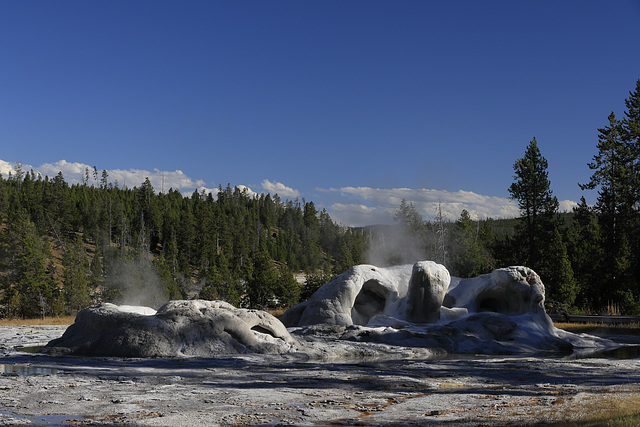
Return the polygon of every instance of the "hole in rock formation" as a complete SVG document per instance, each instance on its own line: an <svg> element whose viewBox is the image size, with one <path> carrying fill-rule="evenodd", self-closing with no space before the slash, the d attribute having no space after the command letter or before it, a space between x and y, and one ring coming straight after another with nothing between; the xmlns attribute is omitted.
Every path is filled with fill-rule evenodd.
<svg viewBox="0 0 640 427"><path fill-rule="evenodd" d="M279 338L274 334L274 332L266 328L259 325L258 325L251 327L251 330L256 332L264 334L269 335L275 338Z"/></svg>
<svg viewBox="0 0 640 427"><path fill-rule="evenodd" d="M509 293L506 289L502 289L498 290L494 289L490 289L480 292L476 298L476 303L477 311L482 312L492 312L510 315L518 315L526 313L528 311L525 306L529 303L528 298L513 293Z"/></svg>
<svg viewBox="0 0 640 427"><path fill-rule="evenodd" d="M373 316L383 313L386 303L388 291L376 280L372 279L364 283L354 302L352 313L352 319L355 324L366 325Z"/></svg>

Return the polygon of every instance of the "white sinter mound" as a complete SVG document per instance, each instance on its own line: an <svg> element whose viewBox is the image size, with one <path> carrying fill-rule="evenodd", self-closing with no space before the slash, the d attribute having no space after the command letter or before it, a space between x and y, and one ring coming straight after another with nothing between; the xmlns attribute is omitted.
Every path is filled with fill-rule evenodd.
<svg viewBox="0 0 640 427"><path fill-rule="evenodd" d="M577 335L556 329L544 309L545 289L539 276L530 268L519 266L498 269L489 274L467 279L451 278L445 267L429 260L410 265L382 268L371 265L356 266L324 285L308 300L288 310L279 320L264 311L235 308L226 302L197 300L169 302L157 311L144 307L121 306L105 303L82 310L62 337L51 341L45 348L48 353L99 356L140 357L212 356L251 353L274 354L296 354L314 358L400 357L426 357L444 352L455 353L512 354L522 353L592 351L613 346L610 341L594 337Z"/></svg>
<svg viewBox="0 0 640 427"><path fill-rule="evenodd" d="M327 324L349 326L340 338L353 340L381 342L394 345L438 348L453 353L509 354L539 352L568 352L586 349L592 350L612 346L611 342L594 337L580 336L556 329L544 309L545 288L540 278L531 268L519 266L497 269L491 273L468 279L451 278L445 267L430 261L423 261L416 264L386 268L364 265L356 266L323 286L308 300L288 310L280 319L289 327L308 327L312 325Z"/></svg>

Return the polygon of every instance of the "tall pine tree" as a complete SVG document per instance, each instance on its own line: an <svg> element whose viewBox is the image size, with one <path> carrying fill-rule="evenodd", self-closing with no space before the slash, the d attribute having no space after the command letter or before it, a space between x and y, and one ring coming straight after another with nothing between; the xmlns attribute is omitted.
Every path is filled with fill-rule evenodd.
<svg viewBox="0 0 640 427"><path fill-rule="evenodd" d="M598 189L598 198L595 208L602 233L602 244L604 256L600 280L605 300L615 300L624 290L629 289L630 273L630 258L631 252L629 244L630 229L634 211L632 190L633 172L632 168L633 158L631 150L621 137L622 128L613 111L608 118L609 125L598 130L599 140L597 146L598 152L588 166L593 172L588 184L581 185L581 189Z"/></svg>
<svg viewBox="0 0 640 427"><path fill-rule="evenodd" d="M516 235L513 241L516 251L521 254L520 262L535 270L541 277L546 286L550 300L555 299L564 304L573 305L577 291L563 238L558 228L557 215L559 204L557 199L552 192L548 175L548 162L541 154L535 138L527 146L524 157L514 163L515 181L508 189L513 199L517 200L521 213L520 221L516 228Z"/></svg>
<svg viewBox="0 0 640 427"><path fill-rule="evenodd" d="M527 266L535 270L540 264L544 251L545 242L549 242L554 226L553 222L559 206L557 199L552 193L548 176L548 164L546 159L542 156L537 144L535 136L527 147L524 157L514 163L515 181L509 188L511 198L517 200L521 214L520 223L517 228L518 239L522 242L523 260Z"/></svg>

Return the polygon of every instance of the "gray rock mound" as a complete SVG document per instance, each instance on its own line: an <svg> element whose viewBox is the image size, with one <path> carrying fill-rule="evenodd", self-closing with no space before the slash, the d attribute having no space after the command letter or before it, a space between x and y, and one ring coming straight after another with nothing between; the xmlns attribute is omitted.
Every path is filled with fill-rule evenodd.
<svg viewBox="0 0 640 427"><path fill-rule="evenodd" d="M77 316L75 321L60 338L50 341L42 351L52 354L128 357L161 357L194 356L205 357L223 355L250 353L277 354L295 351L297 342L277 319L264 311L240 309L221 301L190 300L186 301L172 301L164 305L155 314L134 308L105 303L82 310Z"/></svg>

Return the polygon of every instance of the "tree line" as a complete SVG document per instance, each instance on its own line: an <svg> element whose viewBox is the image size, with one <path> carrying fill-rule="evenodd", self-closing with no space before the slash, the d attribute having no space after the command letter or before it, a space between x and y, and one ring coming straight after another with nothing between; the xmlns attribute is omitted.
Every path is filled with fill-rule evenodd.
<svg viewBox="0 0 640 427"><path fill-rule="evenodd" d="M587 167L593 172L588 182L580 184L581 190L598 191L595 205L588 205L584 196L570 214L558 213L559 203L553 193L548 175L548 162L542 155L535 136L526 148L524 156L514 162L514 181L508 189L511 198L517 201L521 214L515 223L490 219L473 221L466 209L455 223L443 220L440 208L433 222L423 221L413 204L402 201L394 219L408 235L403 239L406 252L396 251L393 255L402 259L386 261L413 261L418 247L417 258L432 259L444 264L455 276L470 277L489 272L498 267L510 265L526 265L539 273L546 287L548 308L599 313L609 311L640 315L640 79L625 101L626 110L622 119L611 113L606 126L598 130L597 152Z"/></svg>
<svg viewBox="0 0 640 427"><path fill-rule="evenodd" d="M40 176L17 165L8 177L0 177L0 300L2 315L12 317L32 317L71 314L93 303L104 301L142 305L158 306L168 299L195 297L225 300L237 306L261 308L287 307L297 303L303 290L292 273L303 271L310 274L310 282L321 280L362 261L365 235L336 224L324 210L318 211L312 201L282 200L276 195L264 194L254 196L239 188L219 187L217 197L197 190L190 197L173 190L158 195L147 178L139 187L128 189L109 182L108 172L88 169L81 184L68 185L61 173L52 178Z"/></svg>

